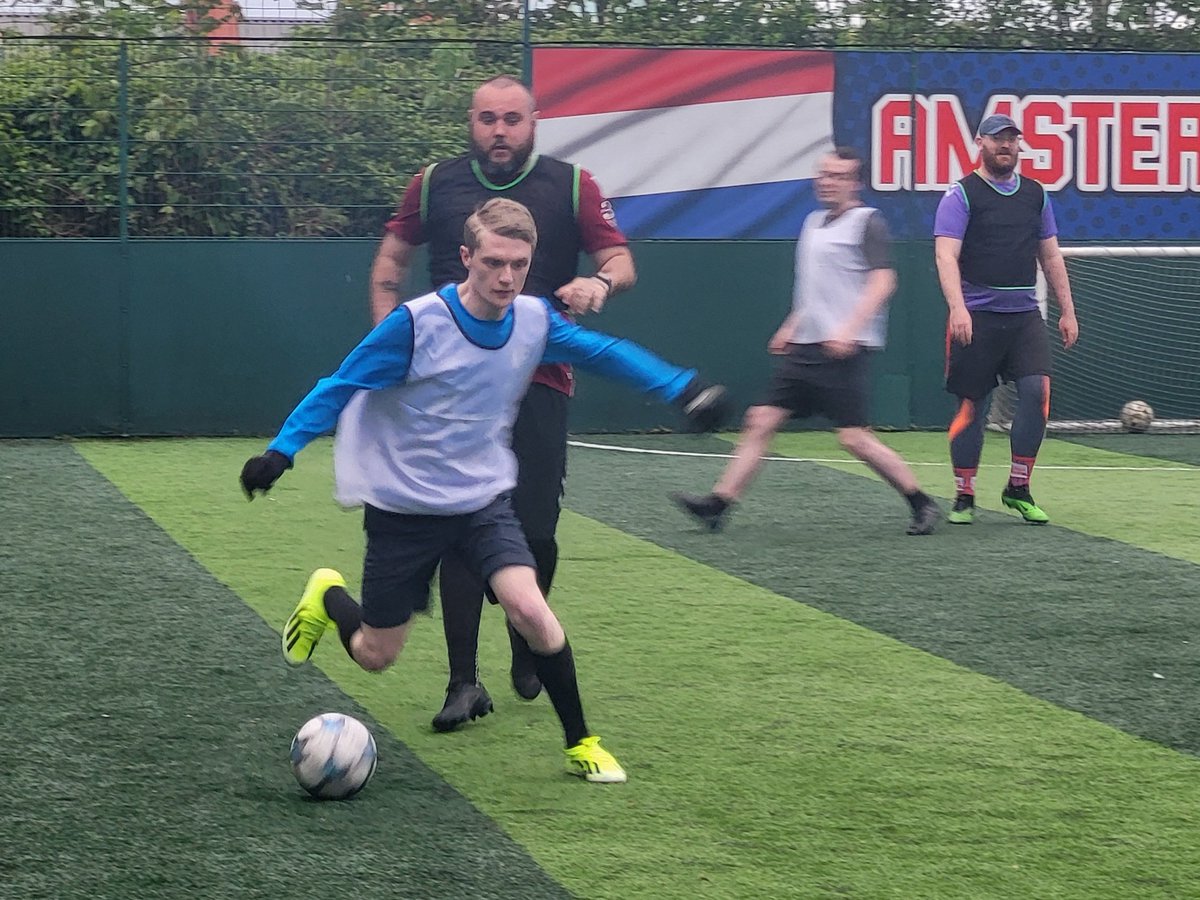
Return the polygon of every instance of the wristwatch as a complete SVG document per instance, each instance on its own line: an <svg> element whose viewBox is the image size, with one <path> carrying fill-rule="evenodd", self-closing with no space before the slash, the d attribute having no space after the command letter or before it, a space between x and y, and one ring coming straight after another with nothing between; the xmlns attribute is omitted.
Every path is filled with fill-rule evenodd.
<svg viewBox="0 0 1200 900"><path fill-rule="evenodd" d="M606 287L606 296L611 295L613 288L613 283L611 278L599 272L598 272L591 275L590 277L600 280Z"/></svg>

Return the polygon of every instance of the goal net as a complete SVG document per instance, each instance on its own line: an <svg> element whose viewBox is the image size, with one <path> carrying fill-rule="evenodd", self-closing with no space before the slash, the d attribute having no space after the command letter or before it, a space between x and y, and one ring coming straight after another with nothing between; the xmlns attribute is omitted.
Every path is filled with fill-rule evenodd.
<svg viewBox="0 0 1200 900"><path fill-rule="evenodd" d="M1078 345L1066 352L1057 341L1057 307L1052 298L1047 305L1044 279L1039 275L1039 294L1054 337L1054 373L1049 430L1060 432L1120 431L1119 410L1129 400L1144 400L1154 409L1153 431L1200 431L1200 246L1090 246L1063 248L1082 333ZM1016 393L1011 384L995 390L988 421L991 428L1006 429L1010 425Z"/></svg>

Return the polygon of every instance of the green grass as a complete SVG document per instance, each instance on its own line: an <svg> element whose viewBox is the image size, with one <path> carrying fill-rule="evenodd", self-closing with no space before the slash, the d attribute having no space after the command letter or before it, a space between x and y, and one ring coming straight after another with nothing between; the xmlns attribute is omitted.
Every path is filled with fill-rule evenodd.
<svg viewBox="0 0 1200 900"><path fill-rule="evenodd" d="M1092 437L1105 445L1097 449L1077 441L1047 440L1043 445L1031 484L1035 498L1051 515L1052 522L1086 534L1108 538L1200 564L1200 523L1194 502L1200 488L1200 435L1101 435ZM926 490L949 501L954 491L945 435L937 432L880 433L881 440L903 453ZM842 461L825 463L832 469L874 479L866 468L839 449L832 434L820 432L781 433L772 448L772 455ZM1021 522L1015 513L1004 511L1000 499L1010 460L1007 435L988 433L977 486L977 503L980 509L998 511L1013 525ZM606 442L634 447L691 452L729 453L734 436L703 438L691 436L622 436ZM705 478L690 479L685 468L669 482L685 490L706 490L724 461L717 461L704 470ZM761 482L753 487L744 505L764 508L778 505L775 496ZM797 470L794 462L767 463L767 470L786 480L785 472ZM1144 444L1151 456L1135 455ZM1113 471L1113 467L1129 467L1136 471ZM902 518L905 509L900 505L895 515ZM791 521L803 522L803 516L792 516Z"/></svg>
<svg viewBox="0 0 1200 900"><path fill-rule="evenodd" d="M630 784L612 789L584 785L559 773L557 727L545 701L525 705L504 695L505 639L498 615L486 617L480 658L499 705L497 714L453 736L434 735L428 727L445 679L439 626L423 622L399 666L380 677L360 673L331 641L318 652L319 667L399 742L382 745L381 780L345 809L412 819L428 812L388 772L408 750L499 826L498 846L522 846L550 877L580 897L1178 897L1192 892L1200 867L1198 762L910 645L1010 657L1013 674L1055 668L1058 636L1102 625L1091 618L1121 613L1121 601L1140 604L1157 624L1171 610L1180 618L1146 640L1152 650L1189 638L1196 623L1181 601L1196 572L1189 563L1062 528L1030 529L1001 514L985 513L979 525L920 540L902 537L904 506L886 486L824 466L784 463L772 466L726 536L699 535L665 506L667 489L704 486L721 461L639 458L583 451L574 453L561 541L566 551L554 600L576 647L589 718L631 772ZM194 594L209 602L210 621L245 620L237 595L273 628L283 621L311 567L333 564L357 580L362 540L357 516L337 512L329 500L329 444L314 445L268 500L247 504L236 489L236 471L258 441L84 443L82 453L196 560ZM255 628L222 628L230 658L255 660L247 680L286 683L293 706L267 696L258 712L280 741L332 688L311 673L277 673L274 642ZM355 847L355 838L285 811L307 808L277 772L257 803L265 819L283 810L296 835L337 849ZM1124 676L1150 666L1122 628L1110 628L1077 666L1081 684L1100 675L1099 659ZM1196 692L1195 671L1180 666L1154 685L1171 689L1156 718L1168 720L1180 695ZM138 649L151 672L172 660L172 641L159 632ZM1017 656L1011 626L1044 605L1050 608ZM870 615L911 628L906 642L853 623ZM1058 521L1070 519L1048 490L1058 474L1038 473L1037 494ZM92 815L112 817L121 807L92 796L86 805ZM365 894L395 881L362 875L355 888ZM412 896L450 891L435 873ZM1103 493L1126 483L1107 479L1078 486ZM181 865L216 865L202 847ZM438 858L439 846L412 843L413 854ZM1131 690L1124 708L1142 705L1143 694ZM139 600L118 597L126 618ZM910 456L920 455L926 436L916 435ZM37 633L25 622L19 635L31 642ZM967 569L970 587L949 576ZM1189 720L1178 741L1196 736ZM126 525L107 526L118 541Z"/></svg>
<svg viewBox="0 0 1200 900"><path fill-rule="evenodd" d="M1197 565L1060 526L1030 527L1014 514L984 509L972 527L943 526L931 539L904 536L908 507L894 492L854 464L769 463L722 535L701 532L666 502L667 489L704 490L726 461L579 450L572 460L586 461L588 477L568 483L571 508L706 564L1000 679L1036 695L1179 749L1200 753L1200 675L1192 643L1200 638L1200 613L1195 604ZM1125 496L1146 479L1173 476L1181 492L1200 472L1085 472L1089 479L1106 475L1108 491ZM828 435L789 435L779 444L807 458L832 458ZM1130 531L1144 547L1161 549L1175 539L1171 527L1192 528L1183 518L1165 522L1167 541L1152 529L1150 520ZM727 449L719 442L674 438L641 438L634 442L653 449L686 448L703 452ZM1056 501L1073 495L1047 490L1047 483L1081 473L1053 470L1040 474L1036 492L1059 522ZM914 461L933 448L932 435L886 435ZM1004 482L1004 469L987 469L983 477Z"/></svg>
<svg viewBox="0 0 1200 900"><path fill-rule="evenodd" d="M167 898L326 898L352 892L358 898L562 897L567 895L508 837L385 730L374 727L383 760L370 790L350 804L307 801L291 777L286 755L293 731L310 716L331 708L367 718L366 711L313 669L290 671L279 663L277 634L64 444L0 442L0 473L10 525L0 549L5 584L0 683L4 728L0 757L5 793L0 823L0 897L24 900ZM190 466L169 475L186 482Z"/></svg>
<svg viewBox="0 0 1200 900"><path fill-rule="evenodd" d="M1200 562L1200 523L1195 514L1195 498L1200 490L1200 467L1184 472L1167 470L1199 462L1200 436L1113 435L1128 440L1110 441L1101 449L1062 440L1045 441L1032 477L1033 496L1049 513L1053 522L1080 532L1128 543L1194 562ZM885 441L893 442L911 462L922 463L917 472L933 492L949 498L953 493L946 438L940 433L882 435ZM1001 511L999 496L1007 477L1010 456L1007 435L988 433L978 484L978 501L982 508ZM805 456L816 435L788 435L779 449L784 453ZM1183 437L1183 441L1162 444L1157 437ZM1105 467L1136 467L1138 472L1110 471ZM1155 452L1148 456L1137 455L1140 446ZM1004 513L1013 522L1018 521L1015 513Z"/></svg>
<svg viewBox="0 0 1200 900"><path fill-rule="evenodd" d="M1200 436L1193 434L1165 434L1147 433L1143 434L1114 434L1076 435L1062 438L1063 440L1089 447L1113 451L1141 457L1147 457L1200 466Z"/></svg>

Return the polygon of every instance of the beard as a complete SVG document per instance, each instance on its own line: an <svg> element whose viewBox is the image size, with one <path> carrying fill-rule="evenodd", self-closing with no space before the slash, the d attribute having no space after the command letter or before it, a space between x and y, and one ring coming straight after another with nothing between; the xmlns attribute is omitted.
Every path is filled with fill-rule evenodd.
<svg viewBox="0 0 1200 900"><path fill-rule="evenodd" d="M981 150L981 157L985 168L990 174L999 178L1004 178L1011 175L1015 169L1017 162L1017 157L1015 153L1010 160L1000 161L995 154L985 150Z"/></svg>
<svg viewBox="0 0 1200 900"><path fill-rule="evenodd" d="M502 163L492 161L486 149L481 147L478 143L472 141L472 155L479 164L481 170L488 179L495 182L511 179L525 166L532 154L533 148L532 141L520 146L510 144L506 145L510 152L510 158Z"/></svg>

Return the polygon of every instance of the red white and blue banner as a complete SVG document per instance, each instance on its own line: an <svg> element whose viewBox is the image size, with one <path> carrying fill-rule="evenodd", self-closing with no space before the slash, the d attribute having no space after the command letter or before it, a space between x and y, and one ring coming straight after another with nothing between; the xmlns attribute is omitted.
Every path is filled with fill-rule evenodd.
<svg viewBox="0 0 1200 900"><path fill-rule="evenodd" d="M979 120L994 112L1008 112L1024 129L1021 174L1039 179L1052 194L1063 240L1083 241L1200 241L1200 56L1172 54L1000 52L881 52L774 50L547 48L534 50L534 86L540 102L539 150L588 167L615 205L622 228L633 238L794 238L805 214L814 207L811 182L821 155L837 144L853 145L868 158L868 201L884 210L898 238L929 239L937 201L948 186L978 164L974 133Z"/></svg>
<svg viewBox="0 0 1200 900"><path fill-rule="evenodd" d="M534 86L539 102L538 151L580 164L592 172L606 195L614 200L621 229L634 238L795 238L805 214L813 208L812 179L819 159L833 147L834 57L828 52L758 50L545 48L534 51Z"/></svg>

